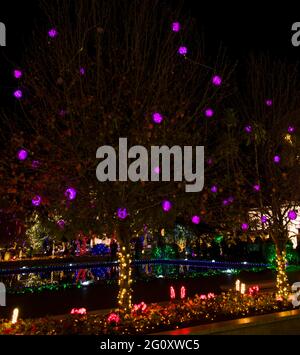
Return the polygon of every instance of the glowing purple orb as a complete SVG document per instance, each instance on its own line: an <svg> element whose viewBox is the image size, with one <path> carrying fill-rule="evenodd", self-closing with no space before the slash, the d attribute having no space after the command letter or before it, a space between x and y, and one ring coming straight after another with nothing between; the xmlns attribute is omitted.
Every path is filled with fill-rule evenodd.
<svg viewBox="0 0 300 355"><path fill-rule="evenodd" d="M206 108L208 109L205 109L204 113L206 117L210 118L211 117L214 115L214 110L210 108Z"/></svg>
<svg viewBox="0 0 300 355"><path fill-rule="evenodd" d="M247 223L242 223L241 228L244 232L245 231L248 230L249 226Z"/></svg>
<svg viewBox="0 0 300 355"><path fill-rule="evenodd" d="M267 217L263 215L261 218L261 221L263 224L267 222Z"/></svg>
<svg viewBox="0 0 300 355"><path fill-rule="evenodd" d="M217 193L218 189L219 188L215 185L213 185L210 190L211 190L212 193Z"/></svg>
<svg viewBox="0 0 300 355"><path fill-rule="evenodd" d="M288 213L288 218L291 220L296 220L297 218L297 214L295 210L290 210Z"/></svg>
<svg viewBox="0 0 300 355"><path fill-rule="evenodd" d="M162 208L164 212L168 212L170 211L172 207L172 203L170 201L166 200L165 199L162 203Z"/></svg>
<svg viewBox="0 0 300 355"><path fill-rule="evenodd" d="M81 67L79 73L80 71L80 75L83 75L81 76L85 75L85 68Z"/></svg>
<svg viewBox="0 0 300 355"><path fill-rule="evenodd" d="M74 200L76 197L77 193L75 189L71 187L67 189L66 188L65 195L66 196L68 200Z"/></svg>
<svg viewBox="0 0 300 355"><path fill-rule="evenodd" d="M295 127L291 126L289 126L288 129L288 133L294 133L295 131Z"/></svg>
<svg viewBox="0 0 300 355"><path fill-rule="evenodd" d="M187 47L183 46L180 46L178 50L178 54L185 56L187 53L188 52Z"/></svg>
<svg viewBox="0 0 300 355"><path fill-rule="evenodd" d="M27 150L23 149L22 149L18 151L17 156L19 160L23 161L27 159L28 155L28 154Z"/></svg>
<svg viewBox="0 0 300 355"><path fill-rule="evenodd" d="M220 76L216 75L214 75L212 79L212 84L215 86L220 86L222 82L222 78Z"/></svg>
<svg viewBox="0 0 300 355"><path fill-rule="evenodd" d="M65 221L61 219L62 220L57 221L57 224L60 229L64 229L65 225Z"/></svg>
<svg viewBox="0 0 300 355"><path fill-rule="evenodd" d="M19 100L20 99L22 98L23 94L22 90L18 89L19 90L15 90L13 94L15 98Z"/></svg>
<svg viewBox="0 0 300 355"><path fill-rule="evenodd" d="M192 220L192 223L195 224L199 224L201 219L200 216L196 215L194 215L191 220Z"/></svg>
<svg viewBox="0 0 300 355"><path fill-rule="evenodd" d="M172 31L175 32L179 32L181 28L181 26L179 22L176 22L172 23Z"/></svg>
<svg viewBox="0 0 300 355"><path fill-rule="evenodd" d="M252 131L252 126L251 125L247 125L247 127L246 125L244 129L246 133L251 133Z"/></svg>
<svg viewBox="0 0 300 355"><path fill-rule="evenodd" d="M266 105L270 107L271 105L272 107L273 101L271 99L267 99L265 102Z"/></svg>
<svg viewBox="0 0 300 355"><path fill-rule="evenodd" d="M13 73L13 74L16 79L20 79L22 76L22 71L17 69L15 69Z"/></svg>
<svg viewBox="0 0 300 355"><path fill-rule="evenodd" d="M55 38L58 34L57 30L54 28L50 29L48 32L48 36L51 38Z"/></svg>
<svg viewBox="0 0 300 355"><path fill-rule="evenodd" d="M253 186L253 189L256 191L260 191L260 185L257 184Z"/></svg>
<svg viewBox="0 0 300 355"><path fill-rule="evenodd" d="M38 195L37 195L33 197L32 200L32 205L37 206L39 206L40 205L42 200L40 196Z"/></svg>
<svg viewBox="0 0 300 355"><path fill-rule="evenodd" d="M223 200L223 205L226 206L229 204L229 201L226 199Z"/></svg>
<svg viewBox="0 0 300 355"><path fill-rule="evenodd" d="M123 220L124 219L128 216L128 213L126 208L118 208L117 210L117 214L118 218Z"/></svg>
<svg viewBox="0 0 300 355"><path fill-rule="evenodd" d="M276 157L275 155L273 159L274 163L278 164L279 162L280 164L281 159L279 155L276 155Z"/></svg>
<svg viewBox="0 0 300 355"><path fill-rule="evenodd" d="M152 119L154 123L159 124L163 121L163 117L160 113L156 112L152 114Z"/></svg>

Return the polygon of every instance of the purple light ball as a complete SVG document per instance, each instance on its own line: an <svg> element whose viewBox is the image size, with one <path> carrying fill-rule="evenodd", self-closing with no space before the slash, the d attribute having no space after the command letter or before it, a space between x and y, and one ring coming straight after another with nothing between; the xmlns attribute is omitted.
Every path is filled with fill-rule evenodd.
<svg viewBox="0 0 300 355"><path fill-rule="evenodd" d="M23 149L22 149L18 151L17 156L19 160L23 161L27 159L28 155L28 154L27 150Z"/></svg>
<svg viewBox="0 0 300 355"><path fill-rule="evenodd" d="M165 199L162 203L162 208L164 212L168 212L170 211L172 207L172 203L170 201L166 200Z"/></svg>
<svg viewBox="0 0 300 355"><path fill-rule="evenodd" d="M48 36L51 38L55 38L58 34L57 30L54 28L50 29L48 32Z"/></svg>
<svg viewBox="0 0 300 355"><path fill-rule="evenodd" d="M206 117L210 118L211 117L214 115L214 110L210 108L206 108L208 109L205 109L204 113Z"/></svg>
<svg viewBox="0 0 300 355"><path fill-rule="evenodd" d="M181 28L181 26L179 22L176 22L172 23L172 31L175 32L179 32Z"/></svg>
<svg viewBox="0 0 300 355"><path fill-rule="evenodd" d="M83 75L81 76L85 75L85 68L81 67L79 73L80 71L80 75Z"/></svg>
<svg viewBox="0 0 300 355"><path fill-rule="evenodd" d="M125 208L118 208L117 210L117 214L118 218L124 220L128 215L127 209Z"/></svg>
<svg viewBox="0 0 300 355"><path fill-rule="evenodd" d="M273 105L273 101L271 99L267 99L265 102L266 105L270 107L271 106Z"/></svg>
<svg viewBox="0 0 300 355"><path fill-rule="evenodd" d="M13 94L15 98L19 100L20 99L24 96L23 95L22 90L18 89L16 90L15 90Z"/></svg>
<svg viewBox="0 0 300 355"><path fill-rule="evenodd" d="M218 187L215 185L213 185L210 190L211 190L212 193L217 193L218 191Z"/></svg>
<svg viewBox="0 0 300 355"><path fill-rule="evenodd" d="M70 187L68 188L67 188L65 192L65 196L66 196L68 200L74 200L76 197L77 193L75 189L71 187Z"/></svg>
<svg viewBox="0 0 300 355"><path fill-rule="evenodd" d="M160 113L156 112L152 114L152 119L154 123L159 124L163 121L163 117Z"/></svg>
<svg viewBox="0 0 300 355"><path fill-rule="evenodd" d="M32 200L32 205L37 206L39 206L40 205L42 200L40 196L38 195L37 195L33 197Z"/></svg>
<svg viewBox="0 0 300 355"><path fill-rule="evenodd" d="M251 133L252 131L252 126L251 125L247 125L247 127L246 125L244 129L246 133Z"/></svg>
<svg viewBox="0 0 300 355"><path fill-rule="evenodd" d="M192 218L192 223L195 224L199 224L201 220L200 216L196 215L195 214Z"/></svg>
<svg viewBox="0 0 300 355"><path fill-rule="evenodd" d="M226 206L229 204L228 200L226 199L223 200L223 205Z"/></svg>
<svg viewBox="0 0 300 355"><path fill-rule="evenodd" d="M242 223L241 228L244 232L245 231L248 230L249 226L247 223Z"/></svg>
<svg viewBox="0 0 300 355"><path fill-rule="evenodd" d="M260 185L257 184L253 186L253 189L256 191L260 191Z"/></svg>
<svg viewBox="0 0 300 355"><path fill-rule="evenodd" d="M291 220L296 220L297 218L297 214L295 210L290 210L288 213L288 218Z"/></svg>
<svg viewBox="0 0 300 355"><path fill-rule="evenodd" d="M279 157L281 156L278 155L274 156L273 160L275 164L276 162L276 164L280 163L281 158Z"/></svg>
<svg viewBox="0 0 300 355"><path fill-rule="evenodd" d="M294 133L295 131L295 127L291 126L289 126L288 129L288 133Z"/></svg>
<svg viewBox="0 0 300 355"><path fill-rule="evenodd" d="M267 217L263 215L261 218L261 221L263 224L267 222Z"/></svg>
<svg viewBox="0 0 300 355"><path fill-rule="evenodd" d="M187 47L183 46L180 46L178 50L178 54L185 56L187 53L188 52Z"/></svg>
<svg viewBox="0 0 300 355"><path fill-rule="evenodd" d="M13 73L14 73L14 77L17 79L20 79L22 76L22 71L18 69L15 69Z"/></svg>
<svg viewBox="0 0 300 355"><path fill-rule="evenodd" d="M220 86L222 82L222 78L218 75L214 75L212 79L212 84L215 86Z"/></svg>

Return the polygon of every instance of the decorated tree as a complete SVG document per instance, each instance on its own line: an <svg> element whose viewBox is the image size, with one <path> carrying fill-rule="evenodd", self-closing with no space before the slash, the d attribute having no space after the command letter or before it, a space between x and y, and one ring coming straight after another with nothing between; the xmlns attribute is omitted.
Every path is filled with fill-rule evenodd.
<svg viewBox="0 0 300 355"><path fill-rule="evenodd" d="M170 153L171 181L161 181L166 171L159 161L158 166L152 166L150 157L132 156L128 159L127 152L119 148L120 138L127 138L128 147L138 145L150 153L152 146L183 147L205 146L207 178L215 174L217 163L223 164L219 149L220 135L215 134L224 111L222 101L228 91L228 79L232 69L221 52L214 60L206 57L193 21L172 5L155 0L111 1L81 0L75 1L65 0L43 3L46 27L41 26L35 31L33 41L16 76L16 88L13 94L22 109L22 119L7 120L12 133L7 137L6 154L2 162L1 173L4 183L1 189L1 203L11 209L30 215L35 212L52 223L54 228L69 228L110 233L116 232L120 247L119 307L127 313L131 307L131 270L130 239L145 227L172 226L178 216L198 225L202 220L218 220L216 213L208 205L215 206L214 191L208 183L203 191L185 192L188 185L194 183L195 176L188 183L173 166L176 157ZM97 154L98 148L107 145L115 149L120 159L124 155L135 182L119 176L121 169L117 167L113 181L107 181L109 166L104 169L106 155ZM100 183L98 174L106 176ZM218 157L214 163L208 156ZM196 167L199 173L201 157ZM190 156L189 162L195 162L195 158Z"/></svg>
<svg viewBox="0 0 300 355"><path fill-rule="evenodd" d="M297 78L299 74L297 67L279 61L275 61L268 57L252 57L247 64L248 77L246 83L240 84L239 91L234 104L235 109L235 117L236 135L242 138L237 146L240 156L238 167L238 187L240 191L240 200L244 213L248 213L248 219L241 226L245 233L251 230L268 233L276 245L277 265L277 295L285 299L288 295L288 282L286 274L286 245L289 239L288 228L289 223L297 218L297 206L299 206L299 196L295 182L300 178L299 151L299 140L297 140L297 131L299 127L299 86Z"/></svg>

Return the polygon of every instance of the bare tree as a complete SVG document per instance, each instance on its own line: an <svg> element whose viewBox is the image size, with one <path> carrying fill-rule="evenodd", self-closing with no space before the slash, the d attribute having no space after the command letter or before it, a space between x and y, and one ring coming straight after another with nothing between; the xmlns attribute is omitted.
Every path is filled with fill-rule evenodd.
<svg viewBox="0 0 300 355"><path fill-rule="evenodd" d="M180 6L174 8L173 3L155 0L122 1L118 0L65 0L42 3L49 21L46 26L35 31L33 41L26 54L23 77L20 84L23 95L20 105L23 111L22 121L16 120L8 140L2 175L11 192L1 190L2 200L8 201L11 209L21 208L24 214L32 212L32 198L41 197L41 204L36 207L43 216L55 222L59 218L78 229L85 226L102 231L111 232L116 230L121 247L120 258L120 282L119 305L126 313L131 306L130 238L145 226L171 225L179 214L190 221L192 215L200 215L208 200L207 193L185 193L185 182L117 181L100 183L96 178L96 167L99 162L96 158L97 147L109 145L118 150L120 137L128 137L128 145L142 145L150 152L151 146L206 146L206 154L213 155L214 147L216 123L223 113L222 100L227 93L229 76L232 69L225 61L225 57L222 53L215 59L206 58L203 51L201 37L197 35L194 21L184 15ZM17 149L28 150L29 158L20 162L15 158ZM165 214L161 206L163 200L170 202L170 211ZM153 122L153 113L159 113L163 119L160 124ZM77 197L71 200L66 192L68 188L73 188ZM128 212L128 217L119 219L117 214L118 209ZM216 73L222 81L222 85L212 83L212 78ZM180 32L172 31L172 23L179 21ZM209 107L214 117L206 117L205 112ZM215 218L213 213L207 213L206 218ZM12 127L11 118L7 126Z"/></svg>

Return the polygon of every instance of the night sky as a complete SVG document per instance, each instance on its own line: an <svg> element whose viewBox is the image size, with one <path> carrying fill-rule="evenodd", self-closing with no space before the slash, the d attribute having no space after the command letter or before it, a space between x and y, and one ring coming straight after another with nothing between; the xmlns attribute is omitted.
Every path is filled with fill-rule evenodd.
<svg viewBox="0 0 300 355"><path fill-rule="evenodd" d="M199 28L203 30L206 48L217 47L221 44L228 50L228 55L234 60L242 60L251 52L258 53L262 52L269 53L276 58L285 58L291 62L300 60L300 47L293 47L291 41L292 32L291 27L294 22L300 21L300 13L292 2L285 1L280 3L260 1L242 1L236 6L237 1L226 1L226 4L220 5L221 1L184 0L185 6L197 20ZM25 46L29 41L35 23L42 21L37 9L38 0L2 0L0 8L0 20L7 26L7 47L0 47L0 99L2 105L12 104L11 93L14 84L11 80L11 70L15 65L22 64L22 54Z"/></svg>

